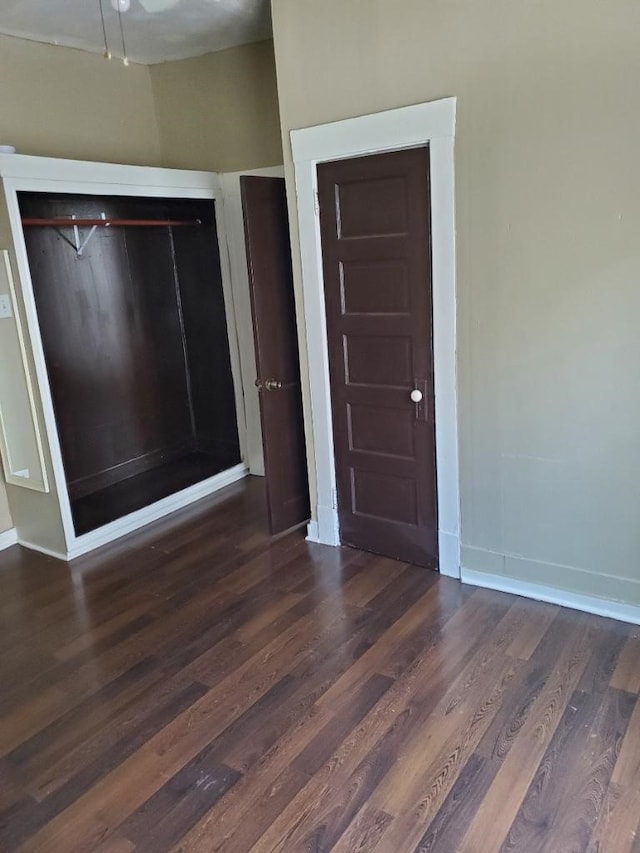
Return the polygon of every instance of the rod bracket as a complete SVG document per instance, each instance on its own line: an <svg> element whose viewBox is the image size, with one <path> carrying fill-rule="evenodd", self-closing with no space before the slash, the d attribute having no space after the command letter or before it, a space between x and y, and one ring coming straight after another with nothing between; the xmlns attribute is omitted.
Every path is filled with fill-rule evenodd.
<svg viewBox="0 0 640 853"><path fill-rule="evenodd" d="M76 251L78 258L82 257L84 251L95 232L98 226L97 225L93 225L84 239L81 239L79 228L79 226L74 224L73 227L74 240L72 241L58 228L55 229L61 238L71 246ZM106 220L106 215L103 211L100 215L102 220ZM70 220L74 220L77 218L75 214L71 214Z"/></svg>

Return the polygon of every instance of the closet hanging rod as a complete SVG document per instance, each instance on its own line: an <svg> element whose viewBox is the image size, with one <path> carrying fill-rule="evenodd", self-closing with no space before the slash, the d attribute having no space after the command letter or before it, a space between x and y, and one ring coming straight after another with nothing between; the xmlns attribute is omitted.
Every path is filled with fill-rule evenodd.
<svg viewBox="0 0 640 853"><path fill-rule="evenodd" d="M42 218L22 218L23 226L82 227L156 227L160 226L185 227L201 226L203 222L199 219L186 221L181 220L104 219Z"/></svg>

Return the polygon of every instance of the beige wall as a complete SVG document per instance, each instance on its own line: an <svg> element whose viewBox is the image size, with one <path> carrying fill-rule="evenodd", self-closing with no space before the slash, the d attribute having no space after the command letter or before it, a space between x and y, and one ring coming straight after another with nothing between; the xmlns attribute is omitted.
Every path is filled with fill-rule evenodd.
<svg viewBox="0 0 640 853"><path fill-rule="evenodd" d="M149 71L145 67L133 65L126 68L118 61L108 62L101 57L76 50L39 44L21 39L0 36L0 143L13 144L20 153L76 159L154 165L160 164L160 147ZM0 476L0 533L12 526L4 485Z"/></svg>
<svg viewBox="0 0 640 853"><path fill-rule="evenodd" d="M23 154L157 166L160 162L160 148L149 71L145 66L131 65L126 69L119 60L108 61L100 56L77 50L51 46L0 35L0 143L12 144Z"/></svg>
<svg viewBox="0 0 640 853"><path fill-rule="evenodd" d="M202 57L156 65L150 68L159 130L161 138L163 164L168 167L212 170L224 172L283 164L282 158L273 47L270 40L210 54Z"/></svg>
<svg viewBox="0 0 640 853"><path fill-rule="evenodd" d="M12 527L12 521L7 499L6 491L4 483L2 479L0 479L0 533L4 532Z"/></svg>
<svg viewBox="0 0 640 853"><path fill-rule="evenodd" d="M288 130L448 96L458 96L456 155L459 387L463 561L466 567L640 604L640 526L638 519L640 392L640 286L640 170L637 165L640 113L638 97L640 6L633 0L540 0L534 4L507 0L405 0L400 4L379 0L273 0L273 13L280 106L288 179L292 179ZM295 230L293 236L297 288L301 289Z"/></svg>

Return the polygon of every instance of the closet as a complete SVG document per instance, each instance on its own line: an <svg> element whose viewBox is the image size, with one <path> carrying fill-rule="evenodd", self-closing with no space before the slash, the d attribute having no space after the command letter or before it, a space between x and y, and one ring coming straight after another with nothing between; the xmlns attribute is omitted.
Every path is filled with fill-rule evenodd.
<svg viewBox="0 0 640 853"><path fill-rule="evenodd" d="M210 199L18 191L17 196L37 318L75 535L84 535L239 464L241 459L214 201Z"/></svg>

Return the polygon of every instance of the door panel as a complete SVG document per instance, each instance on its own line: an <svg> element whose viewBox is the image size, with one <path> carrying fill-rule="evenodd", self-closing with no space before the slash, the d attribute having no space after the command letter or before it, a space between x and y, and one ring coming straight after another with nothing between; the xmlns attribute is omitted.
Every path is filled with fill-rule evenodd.
<svg viewBox="0 0 640 853"><path fill-rule="evenodd" d="M414 423L413 413L402 409L392 409L348 403L349 449L356 452L375 453L410 459L415 458Z"/></svg>
<svg viewBox="0 0 640 853"><path fill-rule="evenodd" d="M241 193L244 218L257 366L270 532L278 533L309 519L309 498L296 325L287 210L284 179L252 176L241 176Z"/></svg>
<svg viewBox="0 0 640 853"><path fill-rule="evenodd" d="M348 384L353 386L362 385L377 387L403 388L411 391L413 371L412 344L411 338L398 336L394 337L354 334L343 334L343 341L345 365L347 373L346 380Z"/></svg>
<svg viewBox="0 0 640 853"><path fill-rule="evenodd" d="M339 522L342 542L433 568L437 567L437 536L433 383L430 224L429 219L429 152L423 148L318 165L318 184L327 320ZM413 403L411 391L420 391L422 399Z"/></svg>
<svg viewBox="0 0 640 853"><path fill-rule="evenodd" d="M340 217L337 221L339 239L368 238L379 236L387 237L393 234L407 234L408 218L406 183L404 176L377 179L372 177L365 182L358 180L352 181L346 180L336 188L336 205L340 212ZM387 203L380 205L379 200L382 196Z"/></svg>
<svg viewBox="0 0 640 853"><path fill-rule="evenodd" d="M405 263L391 260L373 263L351 262L341 264L341 283L343 312L344 316L356 314L366 314L370 316L377 313L384 315L395 314L406 314L410 307L410 296L408 271Z"/></svg>

